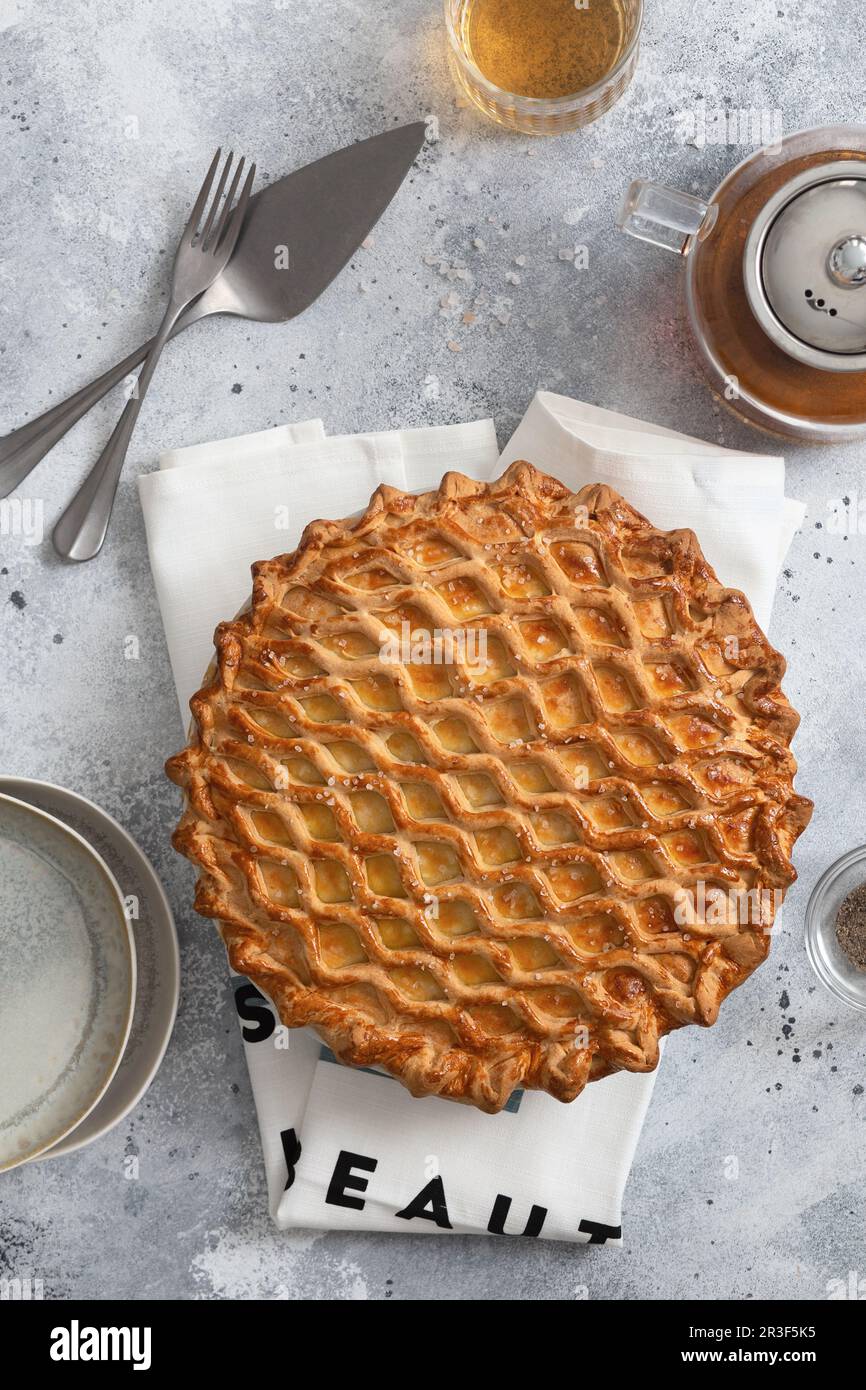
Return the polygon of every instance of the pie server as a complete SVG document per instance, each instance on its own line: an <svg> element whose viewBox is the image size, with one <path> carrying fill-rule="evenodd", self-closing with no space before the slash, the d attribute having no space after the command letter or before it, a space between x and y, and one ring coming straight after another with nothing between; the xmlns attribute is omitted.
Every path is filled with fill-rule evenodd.
<svg viewBox="0 0 866 1390"><path fill-rule="evenodd" d="M216 314L229 314L267 323L291 320L312 304L338 274L378 220L405 178L425 140L425 124L416 121L341 149L274 182L252 197L237 249L222 275L182 316L172 336L201 319ZM0 498L9 494L88 410L144 360L150 346L148 342L89 385L0 440Z"/></svg>

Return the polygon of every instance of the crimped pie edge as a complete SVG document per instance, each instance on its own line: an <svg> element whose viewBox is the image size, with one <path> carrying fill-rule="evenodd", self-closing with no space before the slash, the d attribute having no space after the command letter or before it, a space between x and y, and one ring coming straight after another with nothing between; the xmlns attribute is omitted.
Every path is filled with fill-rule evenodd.
<svg viewBox="0 0 866 1390"><path fill-rule="evenodd" d="M653 1022L636 1048L625 1033L602 1057L546 1040L517 1039L510 1048L501 1038L479 1055L456 1045L442 1051L421 1029L396 1036L334 1003L328 989L295 984L285 966L270 955L262 928L232 905L232 880L200 826L194 802L206 808L210 799L203 779L197 775L196 755L210 722L210 697L221 689L223 666L238 659L243 637L252 630L256 608L263 599L267 573L277 568L300 581L310 557L334 541L365 534L388 512L407 520L471 497L508 500L530 520L548 505L572 496L612 538L627 531L630 543L671 545L676 574L708 611L725 604L728 627L760 654L761 680L751 681L742 701L777 749L777 793L783 785L788 795L774 804L764 831L763 853L784 887L797 877L789 858L795 841L810 819L812 805L793 791L794 760L788 748L799 719L779 688L787 664L762 633L742 592L721 586L691 530L659 531L610 487L591 483L576 493L525 461L516 461L495 482L484 484L457 473L446 473L438 489L415 496L382 484L361 516L339 521L314 521L307 526L296 551L253 566L253 607L233 622L220 624L215 635L218 665L211 681L190 700L195 726L189 746L166 763L167 774L186 791L186 808L172 840L175 848L200 866L195 903L197 912L216 919L234 969L251 980L272 1001L284 1025L313 1027L340 1060L354 1066L379 1066L399 1078L414 1096L436 1095L468 1103L491 1113L500 1110L516 1087L543 1089L563 1102L573 1100L588 1082L616 1070L651 1071L658 1063L658 1039L684 1023L665 1014L653 1000ZM748 977L769 951L769 934L750 934L751 946L734 959L720 940L707 943L695 991L696 1016L692 1021L708 1026L715 1021L722 1000ZM235 844L228 858L244 851Z"/></svg>

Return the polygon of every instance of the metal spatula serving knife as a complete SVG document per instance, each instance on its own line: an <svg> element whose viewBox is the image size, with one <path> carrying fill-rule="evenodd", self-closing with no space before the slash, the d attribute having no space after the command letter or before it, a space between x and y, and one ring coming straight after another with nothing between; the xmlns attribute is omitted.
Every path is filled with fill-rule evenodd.
<svg viewBox="0 0 866 1390"><path fill-rule="evenodd" d="M218 279L180 318L171 337L197 321L215 314L229 314L263 322L288 321L309 307L341 271L388 206L422 147L426 135L423 121L393 129L339 150L276 181L252 197L236 251ZM152 346L149 341L85 388L0 440L0 498L9 494L92 406L143 362Z"/></svg>

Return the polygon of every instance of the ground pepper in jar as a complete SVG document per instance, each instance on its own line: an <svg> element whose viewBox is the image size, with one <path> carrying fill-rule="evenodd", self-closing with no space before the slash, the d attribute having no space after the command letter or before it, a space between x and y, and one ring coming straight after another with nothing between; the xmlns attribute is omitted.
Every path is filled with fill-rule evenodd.
<svg viewBox="0 0 866 1390"><path fill-rule="evenodd" d="M866 971L866 882L850 891L842 902L837 913L835 928L837 942L849 961L859 970Z"/></svg>

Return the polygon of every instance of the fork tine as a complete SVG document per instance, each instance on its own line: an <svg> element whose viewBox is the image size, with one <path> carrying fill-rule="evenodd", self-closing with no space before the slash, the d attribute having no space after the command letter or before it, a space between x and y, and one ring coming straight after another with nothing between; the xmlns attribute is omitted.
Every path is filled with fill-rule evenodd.
<svg viewBox="0 0 866 1390"><path fill-rule="evenodd" d="M199 240L199 245L202 250L206 249L207 240L215 219L233 160L233 152L230 152L225 161L216 190L211 200L207 218Z"/></svg>
<svg viewBox="0 0 866 1390"><path fill-rule="evenodd" d="M237 204L233 211L228 225L219 248L225 253L227 260L232 255L245 218L256 173L256 165L252 164Z"/></svg>
<svg viewBox="0 0 866 1390"><path fill-rule="evenodd" d="M221 155L221 148L218 148L192 210L181 239L181 245L187 241L191 243L194 237L211 188Z"/></svg>
<svg viewBox="0 0 866 1390"><path fill-rule="evenodd" d="M245 159L242 155L236 168L233 180L222 209L220 219L215 231L210 245L206 249L216 252L220 245L220 241L228 222L237 189L245 164Z"/></svg>

